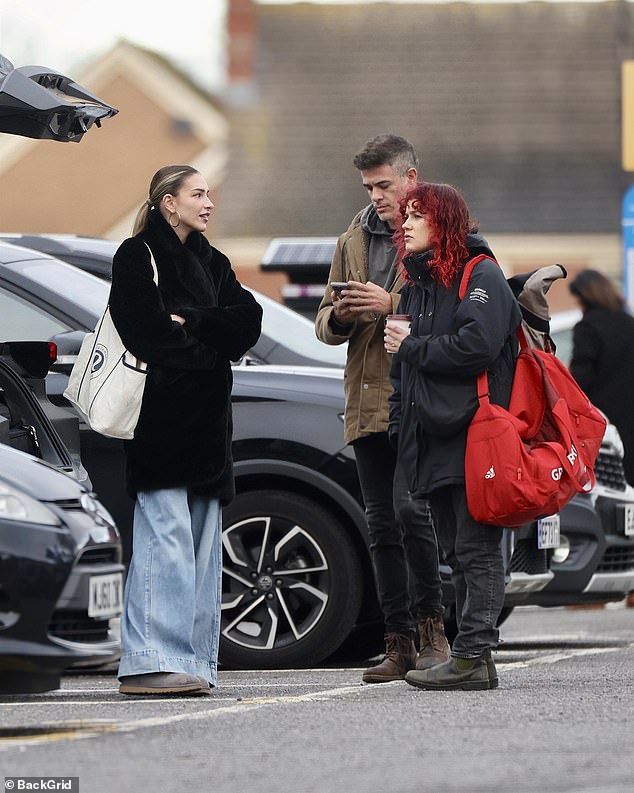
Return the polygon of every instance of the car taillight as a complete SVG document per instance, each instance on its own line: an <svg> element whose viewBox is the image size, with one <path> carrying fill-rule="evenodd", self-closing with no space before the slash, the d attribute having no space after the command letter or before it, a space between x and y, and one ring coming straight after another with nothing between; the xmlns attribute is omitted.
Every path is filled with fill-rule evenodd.
<svg viewBox="0 0 634 793"><path fill-rule="evenodd" d="M48 342L49 354L49 366L52 366L56 362L57 358L57 344L53 342Z"/></svg>

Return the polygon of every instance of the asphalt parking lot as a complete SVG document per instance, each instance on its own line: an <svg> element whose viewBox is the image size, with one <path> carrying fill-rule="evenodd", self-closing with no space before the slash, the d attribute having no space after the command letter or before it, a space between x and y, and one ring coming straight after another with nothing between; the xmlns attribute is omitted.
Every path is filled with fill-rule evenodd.
<svg viewBox="0 0 634 793"><path fill-rule="evenodd" d="M519 609L508 619L496 660L501 688L491 692L422 692L399 682L374 686L359 685L364 661L344 667L285 671L221 671L218 689L208 699L126 698L118 694L114 673L67 674L60 690L45 694L2 698L0 702L0 770L8 783L16 777L77 778L69 789L85 791L168 791L211 790L222 793L254 789L279 793L362 791L551 791L629 793L634 789L634 758L629 727L634 706L634 610L618 605L602 609Z"/></svg>

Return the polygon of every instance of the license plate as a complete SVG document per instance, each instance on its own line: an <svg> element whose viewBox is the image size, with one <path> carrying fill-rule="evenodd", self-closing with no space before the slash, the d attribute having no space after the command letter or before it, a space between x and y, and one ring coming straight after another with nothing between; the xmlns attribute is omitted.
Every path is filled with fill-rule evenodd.
<svg viewBox="0 0 634 793"><path fill-rule="evenodd" d="M620 506L623 513L623 533L627 536L634 536L634 504L625 504Z"/></svg>
<svg viewBox="0 0 634 793"><path fill-rule="evenodd" d="M89 594L88 617L112 617L120 614L122 610L122 573L104 575L91 577L89 583Z"/></svg>
<svg viewBox="0 0 634 793"><path fill-rule="evenodd" d="M538 545L539 549L555 548L559 546L560 542L560 521L559 514L542 518L537 521Z"/></svg>

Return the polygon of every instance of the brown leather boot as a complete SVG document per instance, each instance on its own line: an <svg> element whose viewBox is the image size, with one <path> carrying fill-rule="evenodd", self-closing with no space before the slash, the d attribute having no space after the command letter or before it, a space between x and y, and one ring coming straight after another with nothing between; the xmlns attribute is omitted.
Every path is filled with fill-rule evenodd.
<svg viewBox="0 0 634 793"><path fill-rule="evenodd" d="M419 639L419 651L416 660L416 670L422 670L427 669L441 663L448 661L450 657L450 648L444 632L444 624L441 616L423 618L418 624L417 628Z"/></svg>
<svg viewBox="0 0 634 793"><path fill-rule="evenodd" d="M362 678L364 683L381 683L404 679L407 672L416 668L416 650L411 636L395 633L389 633L385 635L386 653L380 664L369 668L364 672Z"/></svg>

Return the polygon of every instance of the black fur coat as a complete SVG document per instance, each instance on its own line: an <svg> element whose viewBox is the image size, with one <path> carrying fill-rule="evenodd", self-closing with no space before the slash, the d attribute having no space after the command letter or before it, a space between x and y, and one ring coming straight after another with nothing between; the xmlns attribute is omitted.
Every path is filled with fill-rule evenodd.
<svg viewBox="0 0 634 793"><path fill-rule="evenodd" d="M184 486L219 498L226 504L234 494L231 448L232 423L231 404L232 375L230 361L239 359L257 340L260 334L262 310L251 293L240 286L226 256L211 246L203 235L192 231L184 245L157 210L151 210L146 230L122 243L114 256L110 297L111 315L124 344L134 355L149 364L140 418L133 439L125 442L127 490L133 497L137 491ZM154 283L148 244L151 248L158 270L158 289ZM181 315L186 321L183 326L169 317L171 313Z"/></svg>

